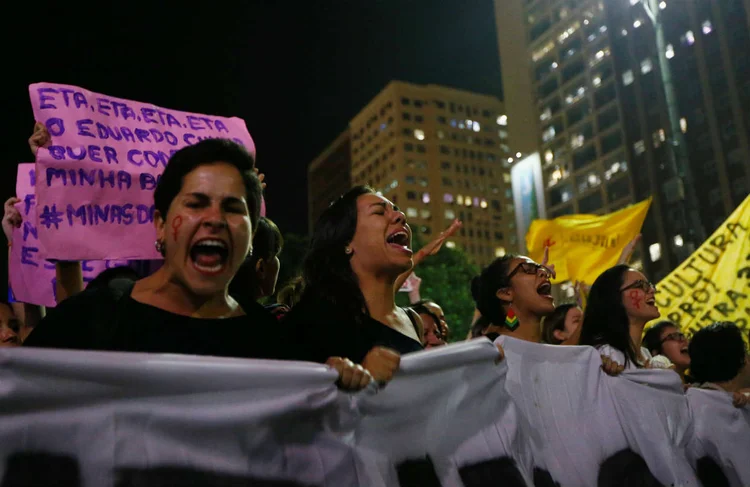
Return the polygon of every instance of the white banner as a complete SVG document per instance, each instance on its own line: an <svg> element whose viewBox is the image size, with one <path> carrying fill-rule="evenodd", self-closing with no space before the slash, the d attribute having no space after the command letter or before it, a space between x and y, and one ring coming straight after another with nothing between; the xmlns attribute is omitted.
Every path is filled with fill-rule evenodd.
<svg viewBox="0 0 750 487"><path fill-rule="evenodd" d="M325 366L307 363L146 354L81 352L40 349L0 349L0 487L23 485L53 485L139 487L186 485L321 486L467 487L557 485L564 487L594 486L610 477L655 477L663 485L698 486L692 467L695 455L712 455L741 485L748 486L748 463L750 414L732 409L730 396L715 397L717 414L709 404L693 405L693 391L685 398L670 371L640 371L612 379L600 371L600 358L592 348L536 345L502 337L507 360L496 364L497 350L485 339L434 349L403 357L401 370L383 390L373 387L354 395L341 392L333 385L337 375ZM690 444L691 464L685 451ZM709 448L702 454L696 445Z"/></svg>
<svg viewBox="0 0 750 487"><path fill-rule="evenodd" d="M694 469L700 461L711 460L720 468L732 487L750 487L750 407L740 408L733 407L731 396L725 392L690 388L687 393L687 400L692 413L694 425L694 433L690 439L688 450Z"/></svg>

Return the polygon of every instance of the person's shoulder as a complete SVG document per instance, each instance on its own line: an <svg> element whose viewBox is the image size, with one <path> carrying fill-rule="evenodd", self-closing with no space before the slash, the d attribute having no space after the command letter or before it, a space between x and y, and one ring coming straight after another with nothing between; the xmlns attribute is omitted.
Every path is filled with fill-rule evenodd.
<svg viewBox="0 0 750 487"><path fill-rule="evenodd" d="M111 323L117 301L123 297L126 289L119 290L108 287L99 287L85 290L66 299L50 310L35 328L24 343L25 346L36 347L68 348L81 349L91 348L96 334L94 330Z"/></svg>

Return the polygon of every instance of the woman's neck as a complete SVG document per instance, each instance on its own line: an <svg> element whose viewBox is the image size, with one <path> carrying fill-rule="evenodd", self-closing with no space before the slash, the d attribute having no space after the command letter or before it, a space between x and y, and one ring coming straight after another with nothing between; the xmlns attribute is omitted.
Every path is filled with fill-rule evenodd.
<svg viewBox="0 0 750 487"><path fill-rule="evenodd" d="M519 321L519 325L516 329L512 331L505 327L503 323L495 324L503 327L500 333L515 338L535 343L541 343L541 317L538 316L530 312L514 309Z"/></svg>
<svg viewBox="0 0 750 487"><path fill-rule="evenodd" d="M641 320L631 318L629 324L629 330L630 338L636 357L640 357L640 352L642 341L643 332L646 322Z"/></svg>
<svg viewBox="0 0 750 487"><path fill-rule="evenodd" d="M373 276L358 276L359 286L362 293L368 310L371 317L380 321L386 322L386 317L392 314L395 308L395 295L394 286L395 278L391 278L386 276L378 278Z"/></svg>
<svg viewBox="0 0 750 487"><path fill-rule="evenodd" d="M137 301L180 315L202 318L223 318L242 314L242 310L233 299L229 298L226 289L222 292L207 296L194 294L183 284L177 280L166 265L152 275L136 282L131 297Z"/></svg>

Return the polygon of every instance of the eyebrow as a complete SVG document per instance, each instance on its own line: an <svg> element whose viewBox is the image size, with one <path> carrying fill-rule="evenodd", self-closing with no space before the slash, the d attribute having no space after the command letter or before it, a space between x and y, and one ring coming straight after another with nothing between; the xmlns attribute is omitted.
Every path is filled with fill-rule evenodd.
<svg viewBox="0 0 750 487"><path fill-rule="evenodd" d="M384 202L376 202L378 203L373 203L369 206L371 207L375 206L379 206L385 209L387 208L387 204Z"/></svg>
<svg viewBox="0 0 750 487"><path fill-rule="evenodd" d="M187 196L196 198L203 201L212 199L204 193L197 192L187 193ZM232 196L227 196L221 199L223 200L221 201L234 203L235 202L243 204L245 203L244 199L240 197Z"/></svg>

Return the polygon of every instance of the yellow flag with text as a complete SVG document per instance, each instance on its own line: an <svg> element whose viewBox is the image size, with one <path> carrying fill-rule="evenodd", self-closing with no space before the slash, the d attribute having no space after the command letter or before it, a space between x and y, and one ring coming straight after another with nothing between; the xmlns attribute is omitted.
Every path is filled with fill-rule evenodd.
<svg viewBox="0 0 750 487"><path fill-rule="evenodd" d="M640 231L651 203L650 198L644 201L613 213L602 215L594 215L582 214L561 216L553 220L536 220L532 222L526 237L526 242L530 257L538 262L542 262L545 246L549 246L549 262L555 265L557 276L556 281L576 280L591 284L605 270L616 264L624 248Z"/></svg>
<svg viewBox="0 0 750 487"><path fill-rule="evenodd" d="M744 201L714 233L688 258L673 271L657 284L656 303L661 313L661 319L668 319L674 322L685 332L691 333L717 321L733 321L747 333L750 329L748 322L750 315L750 195Z"/></svg>

